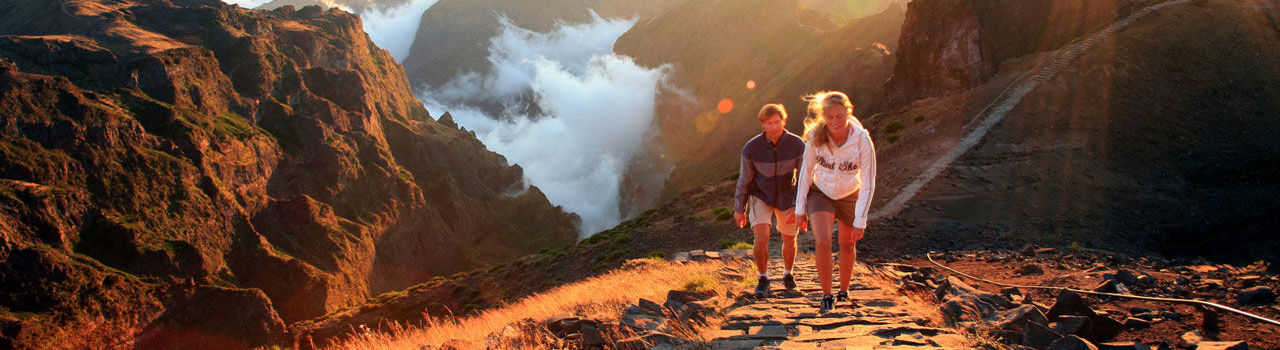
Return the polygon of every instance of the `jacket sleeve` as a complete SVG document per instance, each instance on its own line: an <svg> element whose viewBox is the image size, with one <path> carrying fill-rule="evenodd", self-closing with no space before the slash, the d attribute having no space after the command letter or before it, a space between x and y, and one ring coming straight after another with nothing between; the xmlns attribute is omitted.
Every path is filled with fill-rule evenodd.
<svg viewBox="0 0 1280 350"><path fill-rule="evenodd" d="M795 212L798 216L806 214L807 202L807 196L812 184L814 164L816 160L815 148L811 140L804 143L805 149L800 163L800 167L797 173L797 186L795 206Z"/></svg>
<svg viewBox="0 0 1280 350"><path fill-rule="evenodd" d="M863 131L862 147L860 147L860 174L862 183L856 203L855 208L855 217L853 225L854 227L866 229L870 206L875 190L877 163L874 145L868 132Z"/></svg>
<svg viewBox="0 0 1280 350"><path fill-rule="evenodd" d="M745 212L749 186L750 186L755 176L754 166L747 156L749 143L744 146L740 156L740 169L735 191L734 210L737 214Z"/></svg>

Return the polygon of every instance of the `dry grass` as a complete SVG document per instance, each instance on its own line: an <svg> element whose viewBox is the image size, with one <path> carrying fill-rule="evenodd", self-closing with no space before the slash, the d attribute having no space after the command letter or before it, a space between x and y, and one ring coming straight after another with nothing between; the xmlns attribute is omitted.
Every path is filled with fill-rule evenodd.
<svg viewBox="0 0 1280 350"><path fill-rule="evenodd" d="M595 277L563 286L519 300L505 307L485 311L477 315L460 319L446 318L429 318L424 326L392 325L387 332L361 332L339 342L329 348L358 349L418 349L425 345L438 346L447 342L464 347L483 347L488 336L522 320L530 319L540 321L560 314L573 314L583 317L604 320L616 320L625 306L642 298L663 302L668 291L681 288L692 283L701 284L717 270L726 266L721 262L712 262L681 264L642 259L628 262L623 268ZM694 336L704 331L699 327L677 331L677 336Z"/></svg>

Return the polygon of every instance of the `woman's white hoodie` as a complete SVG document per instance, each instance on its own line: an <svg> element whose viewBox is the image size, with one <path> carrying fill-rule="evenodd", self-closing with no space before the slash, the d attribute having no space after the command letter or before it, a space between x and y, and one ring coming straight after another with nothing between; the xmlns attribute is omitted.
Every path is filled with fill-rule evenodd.
<svg viewBox="0 0 1280 350"><path fill-rule="evenodd" d="M843 199L857 192L854 227L865 228L867 224L867 218L875 187L876 159L874 146L867 130L857 120L851 120L848 137L843 145L837 147L829 143L815 146L811 132L807 137L798 180L795 213L799 215L806 214L808 194L812 183L827 197L838 200Z"/></svg>

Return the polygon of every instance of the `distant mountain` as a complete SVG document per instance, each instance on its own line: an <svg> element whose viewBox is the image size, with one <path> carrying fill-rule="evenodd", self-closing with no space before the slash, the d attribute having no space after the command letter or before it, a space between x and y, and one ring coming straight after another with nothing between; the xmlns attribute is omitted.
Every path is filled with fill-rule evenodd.
<svg viewBox="0 0 1280 350"><path fill-rule="evenodd" d="M413 96L401 67L366 38L355 15L316 7L284 8L271 12L247 10L210 0L14 1L0 7L0 126L0 323L5 347L93 347L116 344L156 347L196 344L236 348L273 344L285 337L283 323L315 317L384 291L402 288L436 276L489 265L544 248L574 241L576 217L552 206L537 188L523 189L522 173L444 117L437 123Z"/></svg>
<svg viewBox="0 0 1280 350"><path fill-rule="evenodd" d="M604 17L645 18L656 16L684 0L445 0L440 0L423 17L408 57L403 62L410 81L415 88L422 84L440 86L460 74L470 72L487 73L490 39L499 33L501 27L499 16L506 17L514 25L537 32L547 32L554 28L556 23L581 23L591 21L592 12Z"/></svg>

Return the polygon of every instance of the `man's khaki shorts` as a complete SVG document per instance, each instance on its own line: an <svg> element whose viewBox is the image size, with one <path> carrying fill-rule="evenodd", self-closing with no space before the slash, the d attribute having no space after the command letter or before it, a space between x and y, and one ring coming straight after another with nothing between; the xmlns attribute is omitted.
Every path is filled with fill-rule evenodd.
<svg viewBox="0 0 1280 350"><path fill-rule="evenodd" d="M747 215L751 226L762 225L768 225L772 223L772 219L776 219L777 223L776 228L781 234L789 236L794 236L799 232L795 223L790 224L786 223L786 217L791 210L780 210L773 208L757 197L750 196Z"/></svg>

